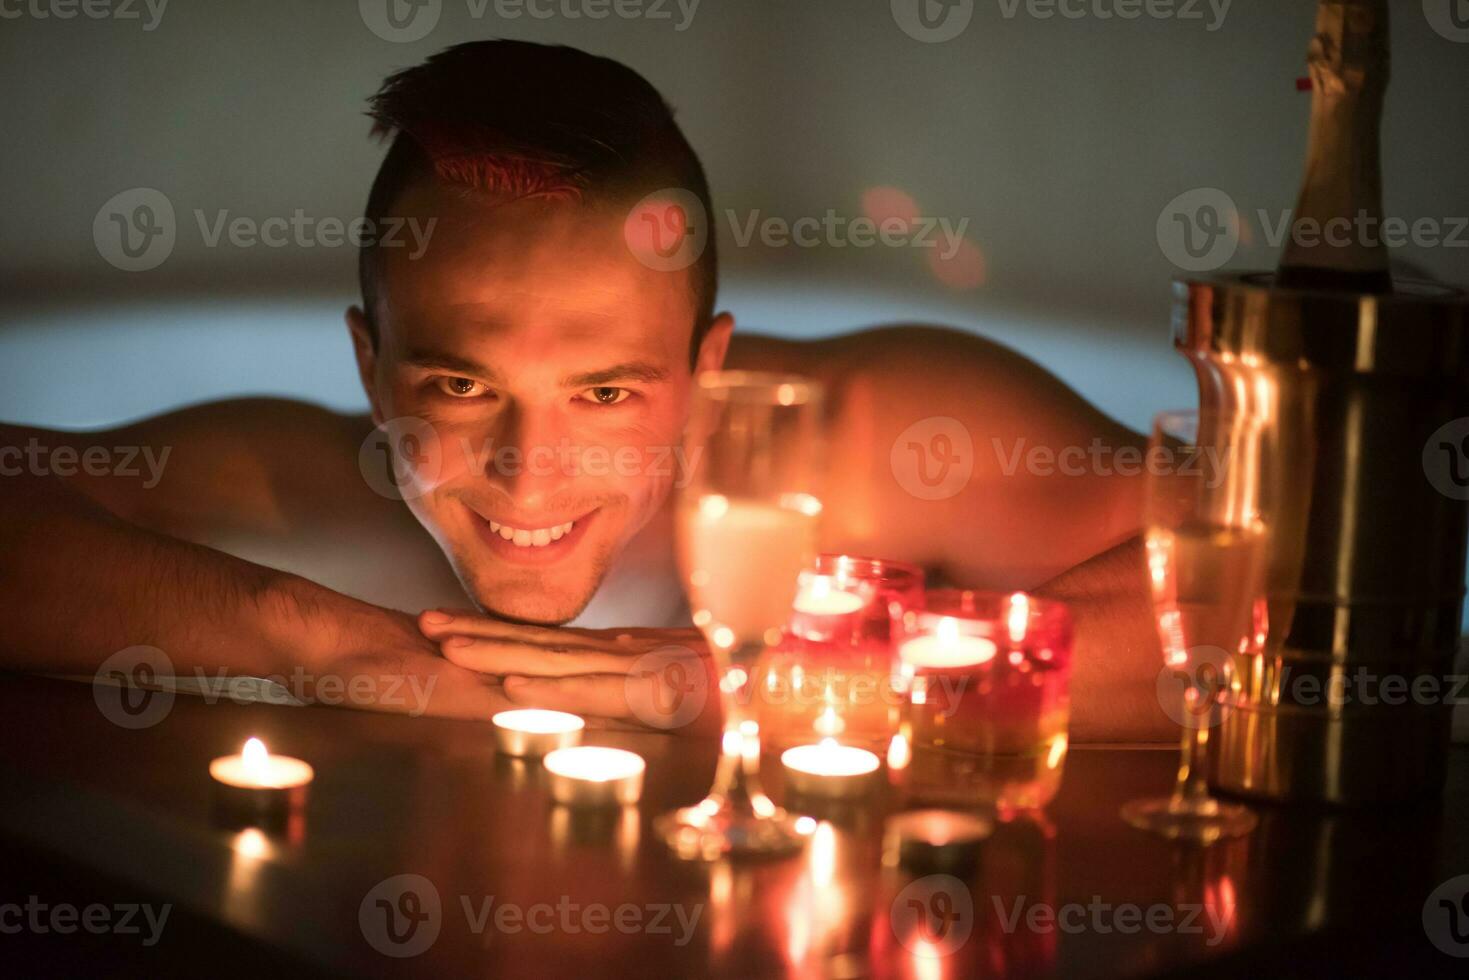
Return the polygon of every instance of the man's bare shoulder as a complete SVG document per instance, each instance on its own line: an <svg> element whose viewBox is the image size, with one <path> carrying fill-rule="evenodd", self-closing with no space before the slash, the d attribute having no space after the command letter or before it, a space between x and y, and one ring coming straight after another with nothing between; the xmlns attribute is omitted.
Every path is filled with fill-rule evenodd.
<svg viewBox="0 0 1469 980"><path fill-rule="evenodd" d="M56 466L56 474L124 519L185 538L195 538L213 530L275 526L308 518L314 510L371 505L371 494L356 466L357 450L372 427L366 416L344 415L305 402L272 398L244 398L197 404L109 429L77 432L15 427L0 428L0 440L13 444L71 448L79 457L90 447L104 447L112 458L127 452L152 463L152 475L113 471L95 472L79 467L69 473Z"/></svg>
<svg viewBox="0 0 1469 980"><path fill-rule="evenodd" d="M1061 478L1053 465L1058 454L1083 452L1093 445L1140 447L1138 436L1105 415L1045 368L1016 351L976 334L931 325L901 324L811 341L791 341L759 336L733 337L728 363L735 368L799 372L822 381L828 393L828 443L841 449L828 460L827 522L836 547L875 550L944 570L964 581L984 585L1039 583L1117 544L1135 531L1137 482L1090 470ZM1036 448L1053 462L1049 469L1024 465Z"/></svg>

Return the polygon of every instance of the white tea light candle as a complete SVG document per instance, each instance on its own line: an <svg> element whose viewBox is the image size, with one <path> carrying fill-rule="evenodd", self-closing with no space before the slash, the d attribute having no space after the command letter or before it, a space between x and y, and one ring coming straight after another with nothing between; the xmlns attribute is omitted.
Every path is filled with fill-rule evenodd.
<svg viewBox="0 0 1469 980"><path fill-rule="evenodd" d="M513 709L496 713L491 719L495 729L496 744L499 751L509 756L543 756L554 750L578 744L585 726L584 720L575 714L545 709Z"/></svg>
<svg viewBox="0 0 1469 980"><path fill-rule="evenodd" d="M794 611L808 615L831 616L849 615L861 609L865 603L859 594L836 587L831 576L819 575L802 576L803 581L794 603Z"/></svg>
<svg viewBox="0 0 1469 980"><path fill-rule="evenodd" d="M299 759L287 756L271 755L262 740L251 737L244 745L240 754L220 757L212 760L209 769L211 776L220 783L234 787L248 789L289 789L307 785L314 777L314 770L309 764Z"/></svg>
<svg viewBox="0 0 1469 980"><path fill-rule="evenodd" d="M640 798L646 765L642 757L632 752L616 748L595 746L576 746L553 750L543 758L543 765L548 773L552 797L556 802L573 806L608 806L634 804Z"/></svg>
<svg viewBox="0 0 1469 980"><path fill-rule="evenodd" d="M842 745L829 737L815 744L797 746L782 753L781 759L785 772L787 786L794 792L813 796L844 797L860 795L870 790L873 782L871 777L879 768L880 760L874 753L858 747Z"/></svg>
<svg viewBox="0 0 1469 980"><path fill-rule="evenodd" d="M247 740L239 754L218 757L211 761L209 771L214 782L216 802L221 814L229 819L248 821L278 816L304 805L307 788L315 776L313 767L301 759L271 754L260 739L253 737Z"/></svg>
<svg viewBox="0 0 1469 980"><path fill-rule="evenodd" d="M986 637L962 634L957 620L951 617L942 617L934 633L919 635L905 641L899 646L899 658L905 664L917 669L953 669L981 665L993 659L997 651L997 645Z"/></svg>

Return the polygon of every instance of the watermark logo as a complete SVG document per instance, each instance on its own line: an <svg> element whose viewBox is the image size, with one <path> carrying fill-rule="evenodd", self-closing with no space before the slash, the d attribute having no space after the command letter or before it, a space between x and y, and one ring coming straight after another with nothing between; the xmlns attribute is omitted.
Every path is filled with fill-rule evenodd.
<svg viewBox="0 0 1469 980"><path fill-rule="evenodd" d="M974 0L891 0L890 5L893 18L898 27L911 38L923 43L942 43L956 38L966 30L974 14Z"/></svg>
<svg viewBox="0 0 1469 980"><path fill-rule="evenodd" d="M1023 436L1006 445L999 437L992 437L991 444L1001 475L1010 478L1021 472L1034 477L1135 476L1145 473L1154 476L1186 476L1202 479L1206 488L1215 489L1224 482L1234 449L1209 446L1149 447L1146 452L1139 446L1112 446L1095 437L1088 446L1070 445L1058 447L1031 443Z"/></svg>
<svg viewBox="0 0 1469 980"><path fill-rule="evenodd" d="M80 906L67 902L57 903L44 902L38 895L30 894L24 904L14 902L0 903L0 934L13 935L25 932L37 935L73 935L79 930L94 935L142 936L141 946L152 947L158 943L173 907L171 903L154 906L148 903L118 903L110 905L96 903Z"/></svg>
<svg viewBox="0 0 1469 980"><path fill-rule="evenodd" d="M969 218L961 218L956 222L946 218L927 216L898 217L890 216L880 222L869 216L848 217L830 208L820 217L809 215L790 220L781 216L765 215L758 209L752 210L742 219L734 209L727 209L725 213L736 247L745 248L757 239L764 248L869 248L879 245L891 248L909 247L934 250L937 261L948 262L954 259L964 245Z"/></svg>
<svg viewBox="0 0 1469 980"><path fill-rule="evenodd" d="M1234 257L1240 241L1238 211L1232 198L1219 188L1196 188L1178 195L1161 210L1156 225L1156 239L1165 257L1181 270L1192 272L1214 271L1222 267Z"/></svg>
<svg viewBox="0 0 1469 980"><path fill-rule="evenodd" d="M631 714L649 727L665 730L680 729L697 719L706 704L709 692L709 677L702 661L694 652L683 646L667 645L640 656L632 664L625 681L625 694Z"/></svg>
<svg viewBox="0 0 1469 980"><path fill-rule="evenodd" d="M359 449L358 462L360 471L371 489L385 498L404 501L416 499L430 491L438 477L441 466L440 443L435 429L425 419L409 416L402 416L388 420L375 428L364 440Z"/></svg>
<svg viewBox="0 0 1469 980"><path fill-rule="evenodd" d="M0 446L0 476L17 476L23 473L40 476L74 477L80 472L92 477L142 478L142 489L153 489L160 482L173 447L165 446L157 453L152 446L113 446L92 445L82 448L69 445L49 446L32 436L24 446Z"/></svg>
<svg viewBox="0 0 1469 980"><path fill-rule="evenodd" d="M94 675L92 690L95 703L104 717L117 726L130 730L140 730L160 723L171 711L175 697L173 690L155 689L162 681L171 681L175 673L173 664L164 652L156 647L140 645L120 650L104 660Z"/></svg>
<svg viewBox="0 0 1469 980"><path fill-rule="evenodd" d="M704 907L700 904L692 906L667 903L605 905L601 903L579 903L562 894L557 901L522 904L502 900L498 895L457 895L463 928L489 945L494 935L607 934L670 936L674 945L685 946L691 941ZM431 948L446 925L459 929L458 917L447 914L437 889L429 879L419 874L401 874L381 881L365 895L359 907L359 928L370 946L387 957L402 958L416 957Z"/></svg>
<svg viewBox="0 0 1469 980"><path fill-rule="evenodd" d="M1180 663L1167 665L1158 674L1156 684L1158 702L1170 719L1182 727L1195 730L1215 726L1227 711L1227 706L1220 704L1220 697L1228 687L1230 675L1230 655L1221 647L1202 645L1189 648Z"/></svg>
<svg viewBox="0 0 1469 980"><path fill-rule="evenodd" d="M169 256L174 248L177 232L175 213L171 201L157 189L140 187L121 191L103 204L94 218L93 239L99 255L114 267L127 272L147 271L161 265Z"/></svg>
<svg viewBox="0 0 1469 980"><path fill-rule="evenodd" d="M1072 902L1056 905L1044 902L1028 902L1026 896L1017 896L1008 908L997 894L991 900L1002 931L1008 934L1016 933L1022 925L1032 934L1049 934L1057 932L1074 935L1083 933L1132 935L1144 932L1155 934L1205 935L1205 945L1212 947L1223 941L1233 923L1233 908L1211 904L1183 903L1176 906L1160 903L1141 906L1131 903L1110 904L1095 894L1088 903Z"/></svg>
<svg viewBox="0 0 1469 980"><path fill-rule="evenodd" d="M690 191L680 188L665 188L647 195L633 206L624 222L624 239L636 258L647 267L660 271L676 271L685 269L697 262L707 245L710 232L709 218L699 198Z"/></svg>
<svg viewBox="0 0 1469 980"><path fill-rule="evenodd" d="M1216 32L1223 25L1234 0L998 0L1002 14L1007 20L1014 19L1023 7L1027 15L1034 19L1048 20L1058 16L1070 20L1093 19L1107 21L1115 19L1134 20L1144 17L1157 20L1202 21L1208 33Z"/></svg>
<svg viewBox="0 0 1469 980"><path fill-rule="evenodd" d="M143 32L153 32L160 24L169 0L81 0L11 0L0 3L0 20L13 20L27 17L38 20L71 20L80 15L92 20L141 21Z"/></svg>
<svg viewBox="0 0 1469 980"><path fill-rule="evenodd" d="M378 952L393 958L407 958L417 956L428 950L438 938L443 922L442 904L438 891L432 882L422 875L405 873L382 880L365 895L359 907L359 926L366 941Z"/></svg>
<svg viewBox="0 0 1469 980"><path fill-rule="evenodd" d="M382 40L398 43L410 43L424 38L437 26L442 12L442 0L358 0L359 13L364 24L371 32Z"/></svg>
<svg viewBox="0 0 1469 980"><path fill-rule="evenodd" d="M1446 39L1458 43L1469 43L1469 0L1423 0L1423 9L1425 17L1434 31Z"/></svg>
<svg viewBox="0 0 1469 980"><path fill-rule="evenodd" d="M1422 463L1425 474L1431 485L1446 497L1457 500L1469 500L1469 416L1448 422L1435 431L1426 442L1422 454Z"/></svg>
<svg viewBox="0 0 1469 980"><path fill-rule="evenodd" d="M1469 959L1469 874L1456 876L1442 883L1429 895L1423 906L1422 921L1426 935L1435 947L1450 956Z"/></svg>
<svg viewBox="0 0 1469 980"><path fill-rule="evenodd" d="M892 928L900 943L913 954L926 958L943 958L960 949L969 938L974 927L975 913L972 894L963 881L951 875L936 874L922 877L911 882L900 891L892 903L890 918Z"/></svg>
<svg viewBox="0 0 1469 980"><path fill-rule="evenodd" d="M498 19L516 20L523 16L542 21L559 17L569 20L603 20L611 16L626 20L639 19L653 21L673 20L676 7L679 18L674 24L674 32L683 32L691 26L701 0L494 0L492 5ZM468 0L469 15L476 19L483 17L490 0Z"/></svg>
<svg viewBox="0 0 1469 980"><path fill-rule="evenodd" d="M966 427L958 420L951 417L939 416L921 419L905 428L893 442L890 452L890 468L900 487L916 498L931 501L951 498L963 490L973 473L975 455L972 439Z"/></svg>

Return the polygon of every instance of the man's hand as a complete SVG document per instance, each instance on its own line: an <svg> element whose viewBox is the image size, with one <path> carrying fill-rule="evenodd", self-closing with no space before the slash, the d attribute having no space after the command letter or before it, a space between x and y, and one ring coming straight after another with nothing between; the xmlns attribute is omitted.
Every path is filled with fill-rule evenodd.
<svg viewBox="0 0 1469 980"><path fill-rule="evenodd" d="M539 627L506 623L475 612L430 610L419 615L418 624L424 636L436 643L446 659L461 667L502 678L504 694L518 706L550 708L625 722L648 728L692 734L714 734L720 725L716 673L702 635L695 629L639 629L597 630Z"/></svg>
<svg viewBox="0 0 1469 980"><path fill-rule="evenodd" d="M354 600L296 578L280 589L273 590L259 612L269 624L278 669L285 668L279 679L292 694L312 704L485 721L498 711L516 707L493 678L447 661L418 630L411 616Z"/></svg>

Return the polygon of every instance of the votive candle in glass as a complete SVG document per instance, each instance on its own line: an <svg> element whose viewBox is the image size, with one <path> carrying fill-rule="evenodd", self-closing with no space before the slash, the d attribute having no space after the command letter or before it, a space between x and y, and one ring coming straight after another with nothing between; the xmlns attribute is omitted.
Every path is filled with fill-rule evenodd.
<svg viewBox="0 0 1469 980"><path fill-rule="evenodd" d="M927 592L923 609L905 613L897 645L894 686L906 694L898 738L907 741L905 765L898 773L913 801L943 805L992 805L1003 811L1032 810L1048 803L1059 787L1067 746L1070 664L1073 635L1070 615L1064 604L1022 593L999 594L957 590L938 590Z"/></svg>

